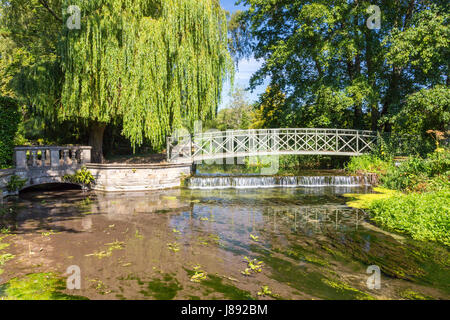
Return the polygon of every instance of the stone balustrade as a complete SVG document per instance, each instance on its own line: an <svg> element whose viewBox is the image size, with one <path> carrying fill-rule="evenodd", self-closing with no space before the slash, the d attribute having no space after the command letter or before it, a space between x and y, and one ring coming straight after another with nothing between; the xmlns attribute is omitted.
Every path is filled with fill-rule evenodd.
<svg viewBox="0 0 450 320"><path fill-rule="evenodd" d="M31 147L16 147L15 150L14 158L17 170L23 170L49 168L55 169L62 168L73 168L81 166L91 162L91 147L83 146L35 146Z"/></svg>

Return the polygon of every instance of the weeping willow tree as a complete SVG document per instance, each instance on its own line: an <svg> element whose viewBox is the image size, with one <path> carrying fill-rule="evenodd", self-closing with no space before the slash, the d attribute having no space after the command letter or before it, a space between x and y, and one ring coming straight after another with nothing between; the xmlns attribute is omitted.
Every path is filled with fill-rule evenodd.
<svg viewBox="0 0 450 320"><path fill-rule="evenodd" d="M83 119L90 127L90 143L93 147L93 161L102 161L103 132L107 123L122 123L122 134L130 140L133 146L141 145L147 139L154 146L162 146L166 136L183 124L192 125L195 120L205 120L215 116L221 94L223 81L232 73L233 65L227 46L227 25L225 12L221 8L218 0L69 0L63 6L78 5L81 9L81 30L66 30L62 43L62 65L65 76L59 113L62 119Z"/></svg>

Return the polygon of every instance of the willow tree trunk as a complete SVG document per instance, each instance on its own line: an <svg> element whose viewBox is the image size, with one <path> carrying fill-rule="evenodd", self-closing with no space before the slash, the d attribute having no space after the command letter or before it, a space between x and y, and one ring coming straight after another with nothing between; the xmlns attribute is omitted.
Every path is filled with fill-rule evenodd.
<svg viewBox="0 0 450 320"><path fill-rule="evenodd" d="M104 132L106 127L106 123L96 122L92 122L90 125L89 144L92 148L92 158L91 158L93 163L102 163L104 162L103 151L103 142Z"/></svg>

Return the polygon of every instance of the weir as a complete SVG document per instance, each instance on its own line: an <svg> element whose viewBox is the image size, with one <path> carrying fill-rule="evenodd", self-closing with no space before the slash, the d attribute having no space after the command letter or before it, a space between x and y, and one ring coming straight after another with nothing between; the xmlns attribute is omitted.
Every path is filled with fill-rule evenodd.
<svg viewBox="0 0 450 320"><path fill-rule="evenodd" d="M313 188L322 187L348 187L369 186L370 184L367 177L361 176L196 176L185 179L185 185L191 189L223 189L234 188L239 189L262 188L270 188L283 187L287 188L304 187L309 187Z"/></svg>

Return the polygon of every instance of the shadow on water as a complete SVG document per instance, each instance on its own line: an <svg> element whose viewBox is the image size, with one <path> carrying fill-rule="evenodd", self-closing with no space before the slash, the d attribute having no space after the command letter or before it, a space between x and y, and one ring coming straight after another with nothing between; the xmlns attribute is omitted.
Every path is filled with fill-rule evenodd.
<svg viewBox="0 0 450 320"><path fill-rule="evenodd" d="M15 257L1 264L3 282L30 273L53 273L64 274L68 266L78 265L82 272L81 290L76 290L76 295L97 299L363 299L448 299L450 295L449 284L449 254L447 248L431 243L422 243L385 232L372 225L363 211L345 207L344 193L368 193L371 189L362 187L333 187L311 188L290 188L194 190L183 189L144 193L99 193L76 190L31 191L5 203L3 210L13 208L15 229L0 238L0 256L7 253ZM370 289L367 285L368 276L367 267L375 264L381 271L381 289ZM261 293L261 286L269 286L271 293Z"/></svg>

